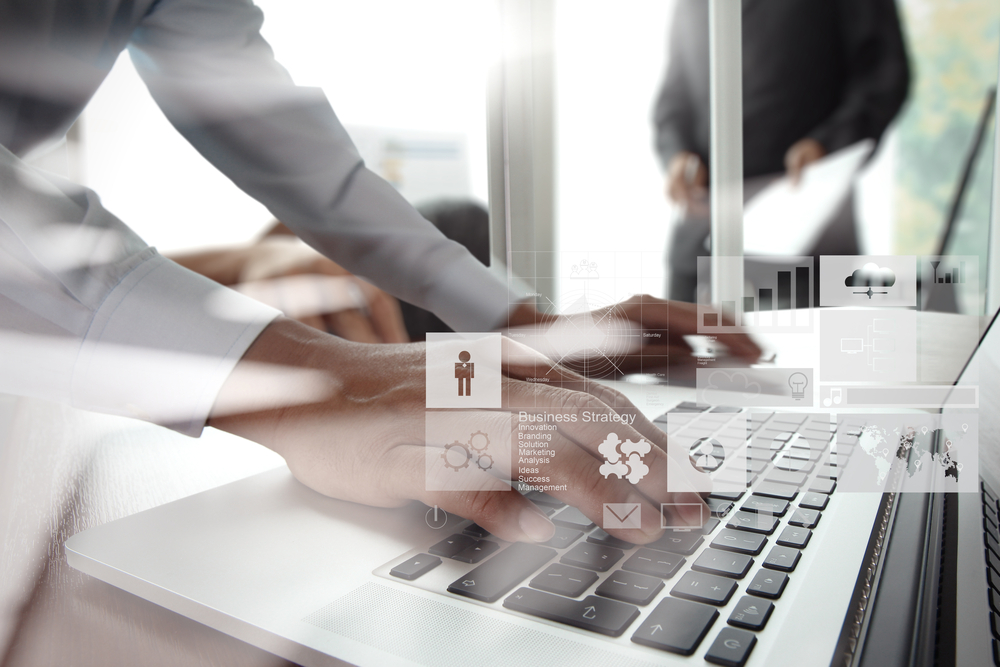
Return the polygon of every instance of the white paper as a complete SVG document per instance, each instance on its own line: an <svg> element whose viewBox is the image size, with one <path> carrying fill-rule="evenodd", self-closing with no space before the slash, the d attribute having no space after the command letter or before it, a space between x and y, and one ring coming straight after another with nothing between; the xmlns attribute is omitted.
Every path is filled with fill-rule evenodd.
<svg viewBox="0 0 1000 667"><path fill-rule="evenodd" d="M776 180L747 202L744 214L744 247L746 253L761 255L801 255L813 249L821 234L850 193L857 173L874 148L873 140L865 140L827 156L804 168L799 183L794 185L787 176Z"/></svg>

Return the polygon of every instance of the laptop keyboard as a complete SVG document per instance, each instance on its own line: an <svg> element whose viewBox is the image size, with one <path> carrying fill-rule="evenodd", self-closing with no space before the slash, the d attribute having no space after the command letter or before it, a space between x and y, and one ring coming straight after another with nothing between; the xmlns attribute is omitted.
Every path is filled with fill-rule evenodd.
<svg viewBox="0 0 1000 667"><path fill-rule="evenodd" d="M989 586L987 593L991 610L990 615L990 626L993 636L992 644L994 665L1000 665L1000 607L1000 530L998 530L998 514L1000 510L998 503L1000 496L983 481L981 485L981 492L983 512L984 542L985 555L987 564L986 573Z"/></svg>
<svg viewBox="0 0 1000 667"><path fill-rule="evenodd" d="M613 537L576 509L544 493L529 491L524 495L549 515L557 530L546 544L503 543L472 522L389 570L390 576L413 582L448 559L473 565L447 587L447 594L487 603L500 602L506 609L612 638L631 632L631 642L676 654L693 655L704 649L703 658L712 663L740 667L746 662L795 570L835 491L839 474L864 427L863 415L846 415L835 425L828 415L769 413L740 414L740 409L684 402L654 421L669 434L708 436L732 429L731 419L738 414L747 424L747 491L712 493L707 499L712 516L700 529L668 530L654 543L638 546ZM996 499L993 495L992 547L995 566L1000 567L1000 539L996 524ZM1000 613L1000 590L991 592L995 615ZM994 631L1000 630L1000 617L993 615ZM1000 568L992 574L1000 585Z"/></svg>

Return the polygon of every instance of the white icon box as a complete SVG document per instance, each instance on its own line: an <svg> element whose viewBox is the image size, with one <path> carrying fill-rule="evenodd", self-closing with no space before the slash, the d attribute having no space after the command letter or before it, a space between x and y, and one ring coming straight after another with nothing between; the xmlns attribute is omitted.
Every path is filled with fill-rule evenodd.
<svg viewBox="0 0 1000 667"><path fill-rule="evenodd" d="M438 408L497 409L502 407L501 389L502 385L502 336L498 333L428 333L426 347L426 408Z"/></svg>
<svg viewBox="0 0 1000 667"><path fill-rule="evenodd" d="M714 433L707 435L699 424L691 424L685 413L668 413L668 431L671 435L668 444L667 492L675 493L688 492L707 493L715 491L722 492L744 492L747 487L746 447L748 413L735 414Z"/></svg>
<svg viewBox="0 0 1000 667"><path fill-rule="evenodd" d="M604 503L603 508L603 523L602 527L604 530L623 529L641 529L641 503Z"/></svg>
<svg viewBox="0 0 1000 667"><path fill-rule="evenodd" d="M493 411L427 411L425 415L425 488L429 491L511 491L511 468L512 464L511 441L512 417L510 413Z"/></svg>
<svg viewBox="0 0 1000 667"><path fill-rule="evenodd" d="M704 525L707 520L706 512L707 508L703 503L661 503L661 528L671 530L698 530ZM689 525L685 523L676 523L668 517L679 516L681 509L687 507L696 507L699 511L699 520L696 526Z"/></svg>

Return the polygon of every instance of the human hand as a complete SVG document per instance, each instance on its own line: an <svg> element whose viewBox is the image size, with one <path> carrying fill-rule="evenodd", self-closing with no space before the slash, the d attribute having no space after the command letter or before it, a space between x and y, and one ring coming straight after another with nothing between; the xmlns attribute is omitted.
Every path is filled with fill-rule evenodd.
<svg viewBox="0 0 1000 667"><path fill-rule="evenodd" d="M365 346L331 337L286 318L272 323L252 345L220 391L208 424L267 446L283 456L295 477L308 487L331 497L382 507L401 506L414 499L475 521L500 539L542 542L550 539L554 527L541 511L500 479L471 465L461 472L468 475L462 490L434 491L425 476L426 448L434 448L433 459L447 442L425 442L426 360L424 345ZM556 454L538 464L539 473L567 490L549 492L601 524L605 502L636 502L641 504L641 529L609 531L630 542L647 543L661 535L660 503L694 503L667 517L673 524L696 525L705 509L699 495L666 490L668 457L666 434L651 423L620 393L556 366L537 353L508 339L503 340L503 409L477 413L488 422L480 424L481 430L511 427L512 413L558 412L626 415L628 423L561 422L548 445ZM642 459L650 471L637 484L598 472L604 459L597 447L608 435L610 427L623 439L644 440L654 446ZM312 396L289 399L288 384L311 387ZM509 475L514 462L496 461L502 471ZM545 383L525 382L525 378L548 377ZM468 412L445 412L465 420ZM296 373L307 375L296 381Z"/></svg>
<svg viewBox="0 0 1000 667"><path fill-rule="evenodd" d="M674 156L668 166L666 183L665 188L668 198L679 205L700 210L707 209L706 203L708 179L708 173L705 166L696 154L689 152L681 152Z"/></svg>
<svg viewBox="0 0 1000 667"><path fill-rule="evenodd" d="M522 304L511 313L509 320L512 334L536 349L555 357L562 364L581 370L580 359L591 359L608 353L610 362L623 373L647 370L651 367L692 363L691 349L683 337L698 334L696 304L665 300L647 295L636 295L617 304L580 315L552 315L539 313L532 305ZM741 333L715 335L716 340L727 348L730 354L749 362L758 361L762 351L749 336ZM631 341L632 345L621 345L623 340Z"/></svg>
<svg viewBox="0 0 1000 667"><path fill-rule="evenodd" d="M281 310L290 317L322 331L332 333L348 340L370 343L400 343L409 341L398 302L393 297L354 275L294 237L279 235L265 237L249 247L237 277L235 289Z"/></svg>
<svg viewBox="0 0 1000 667"><path fill-rule="evenodd" d="M785 155L785 164L788 175L793 185L797 185L800 180L803 169L810 164L826 156L826 150L819 142L811 138L805 138L798 141L788 149Z"/></svg>

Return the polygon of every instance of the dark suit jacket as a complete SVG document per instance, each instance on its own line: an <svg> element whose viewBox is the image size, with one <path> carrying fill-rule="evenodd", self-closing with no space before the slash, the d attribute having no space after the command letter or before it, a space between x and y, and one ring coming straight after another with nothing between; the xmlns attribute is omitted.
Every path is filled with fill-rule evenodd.
<svg viewBox="0 0 1000 667"><path fill-rule="evenodd" d="M831 152L866 138L878 139L901 107L906 97L909 81L907 57L894 0L743 0L742 28L743 56L744 168L746 177L784 171L784 154L795 141L811 136ZM678 151L692 151L707 164L710 146L709 101L708 1L704 0L679 0L670 36L668 71L655 108L656 150L664 168Z"/></svg>

